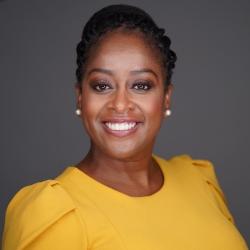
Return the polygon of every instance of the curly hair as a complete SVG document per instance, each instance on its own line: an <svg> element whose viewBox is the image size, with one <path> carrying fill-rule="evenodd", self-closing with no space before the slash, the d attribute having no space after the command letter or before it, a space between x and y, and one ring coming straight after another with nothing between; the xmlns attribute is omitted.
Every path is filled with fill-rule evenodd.
<svg viewBox="0 0 250 250"><path fill-rule="evenodd" d="M164 70L166 74L165 89L166 90L171 81L173 71L177 57L174 51L170 49L171 41L169 37L165 33L165 29L158 27L150 15L143 10L137 7L123 4L117 4L113 5L110 5L101 9L92 16L86 24L82 32L81 41L77 45L77 63L76 76L79 85L81 83L84 73L84 68L87 61L89 52L93 45L97 43L101 36L110 31L120 28L128 30L133 30L141 32L152 44L158 48L161 55Z"/></svg>

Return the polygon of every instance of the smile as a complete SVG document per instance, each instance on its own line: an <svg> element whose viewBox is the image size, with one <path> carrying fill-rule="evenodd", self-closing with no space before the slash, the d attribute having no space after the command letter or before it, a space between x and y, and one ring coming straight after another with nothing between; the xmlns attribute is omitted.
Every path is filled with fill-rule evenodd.
<svg viewBox="0 0 250 250"><path fill-rule="evenodd" d="M108 122L108 121L103 123L105 131L109 134L110 134L116 137L122 137L130 135L135 133L142 123L143 122L136 122L132 121L126 122Z"/></svg>
<svg viewBox="0 0 250 250"><path fill-rule="evenodd" d="M129 130L135 127L136 126L136 122L131 122L127 123L129 122L116 123L106 122L105 124L109 129L117 131L117 130L120 131Z"/></svg>

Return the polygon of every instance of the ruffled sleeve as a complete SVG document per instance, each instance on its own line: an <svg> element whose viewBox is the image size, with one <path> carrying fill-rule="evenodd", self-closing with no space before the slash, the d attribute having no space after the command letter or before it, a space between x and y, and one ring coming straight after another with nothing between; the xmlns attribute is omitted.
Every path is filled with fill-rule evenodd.
<svg viewBox="0 0 250 250"><path fill-rule="evenodd" d="M192 164L197 167L198 171L201 173L202 177L208 185L212 195L213 200L224 215L228 220L235 224L234 218L233 217L228 207L228 202L226 197L220 185L216 175L214 166L213 165L210 161L204 160L198 160L192 159Z"/></svg>
<svg viewBox="0 0 250 250"><path fill-rule="evenodd" d="M8 205L6 213L3 237L3 250L22 250L35 249L44 250L67 249L82 250L86 249L86 244L80 220L77 216L76 208L70 197L62 187L57 180L47 180L22 188L14 197Z"/></svg>

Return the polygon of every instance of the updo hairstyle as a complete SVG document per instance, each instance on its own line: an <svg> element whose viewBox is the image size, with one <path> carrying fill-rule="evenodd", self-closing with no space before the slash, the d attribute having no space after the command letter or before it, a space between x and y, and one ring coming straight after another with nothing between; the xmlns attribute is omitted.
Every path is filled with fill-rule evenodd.
<svg viewBox="0 0 250 250"><path fill-rule="evenodd" d="M82 80L85 72L85 66L87 62L90 50L94 44L96 44L102 36L108 32L113 31L119 28L125 30L141 32L144 36L146 40L151 42L153 46L159 50L161 57L162 64L166 78L164 85L164 90L166 91L168 86L171 82L173 71L177 57L174 51L170 49L171 41L169 37L165 33L165 29L158 27L149 14L137 7L121 4L117 4L115 5L110 5L101 9L91 17L84 27L80 41L77 46L77 68L76 70L77 84L81 85Z"/></svg>

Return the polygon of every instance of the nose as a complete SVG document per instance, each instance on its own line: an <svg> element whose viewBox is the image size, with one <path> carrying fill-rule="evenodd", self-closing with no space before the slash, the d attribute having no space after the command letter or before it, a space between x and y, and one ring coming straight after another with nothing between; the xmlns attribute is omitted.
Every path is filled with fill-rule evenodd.
<svg viewBox="0 0 250 250"><path fill-rule="evenodd" d="M125 89L121 88L115 92L109 105L109 108L111 108L117 112L118 113L125 113L129 111L127 110L131 110L134 109L135 105L132 100L128 93Z"/></svg>

